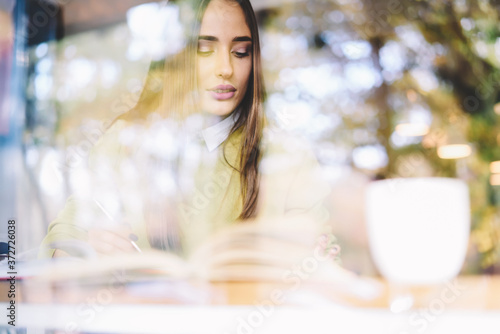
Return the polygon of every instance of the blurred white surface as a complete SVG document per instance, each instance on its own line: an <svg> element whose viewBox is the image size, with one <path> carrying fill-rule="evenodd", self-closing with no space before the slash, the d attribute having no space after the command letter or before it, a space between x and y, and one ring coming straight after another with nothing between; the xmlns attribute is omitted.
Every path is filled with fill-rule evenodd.
<svg viewBox="0 0 500 334"><path fill-rule="evenodd" d="M68 332L131 333L215 333L219 334L240 333L327 333L392 333L396 334L411 333L497 333L500 325L500 311L446 311L438 315L428 314L428 318L415 316L419 310L396 315L387 310L377 309L359 309L335 306L309 309L298 307L274 306L270 305L260 306L205 306L201 307L154 305L103 305L98 308L87 308L83 305L40 305L20 304L18 311L17 327L62 329ZM1 317L1 324L5 323L5 317ZM2 303L1 307L5 309L7 303Z"/></svg>

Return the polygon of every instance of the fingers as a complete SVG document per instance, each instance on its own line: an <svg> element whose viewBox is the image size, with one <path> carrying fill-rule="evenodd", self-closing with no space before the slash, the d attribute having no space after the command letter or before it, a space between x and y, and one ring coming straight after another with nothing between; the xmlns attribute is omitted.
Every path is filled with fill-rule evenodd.
<svg viewBox="0 0 500 334"><path fill-rule="evenodd" d="M129 238L133 231L129 228L119 228L111 230L105 229L100 229L94 228L89 231L89 244L94 248L97 253L102 254L109 255L119 253L125 253L138 252L133 246Z"/></svg>
<svg viewBox="0 0 500 334"><path fill-rule="evenodd" d="M60 249L56 249L54 252L52 257L67 257L71 256L70 254Z"/></svg>

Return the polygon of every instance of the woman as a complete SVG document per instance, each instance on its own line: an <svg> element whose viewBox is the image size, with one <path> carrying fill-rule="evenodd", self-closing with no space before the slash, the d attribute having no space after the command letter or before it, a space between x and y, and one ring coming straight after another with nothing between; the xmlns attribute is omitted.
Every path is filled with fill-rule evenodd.
<svg viewBox="0 0 500 334"><path fill-rule="evenodd" d="M155 176L145 182L137 181L134 190L144 184L148 185L143 206L130 212L135 202L122 197L120 217L110 214L101 201L94 198L86 201L71 199L62 213L49 227L49 232L44 241L48 256L58 256L67 253L56 244L62 240L77 239L87 241L99 253L136 252L134 240L141 249L151 247L167 249L187 255L210 234L236 221L252 218L257 215L278 216L287 213L311 213L325 220L321 202L328 192L311 171L318 169L314 158L306 149L298 151L288 138L274 135L274 143L262 144L264 121L263 111L264 89L261 65L258 28L254 12L248 0L203 0L200 4L194 31L184 52L151 70L149 78L139 102L133 110L120 117L95 151L91 160L99 161L99 157L115 156L120 165L125 161L149 161L147 170L177 169L175 191L159 191L155 188L159 178ZM183 141L184 147L174 159L143 159L144 145L128 145L123 156L123 143L119 142L125 129L140 123L144 125L139 132L148 137L162 120L176 119L175 129L179 124L190 133L200 133L206 148L197 154L202 157L191 165L187 153L195 135ZM94 212L93 220L110 220L119 220L128 226L110 229L100 229L89 225L87 211ZM280 157L292 155L296 158L276 173L273 169ZM162 133L172 130L172 123L164 124L158 131ZM86 219L75 219L76 211L85 213ZM190 126L198 116L199 126ZM100 180L105 183L110 176L101 176ZM262 161L263 150L270 157ZM261 186L267 190L260 197ZM191 179L192 187L184 187Z"/></svg>

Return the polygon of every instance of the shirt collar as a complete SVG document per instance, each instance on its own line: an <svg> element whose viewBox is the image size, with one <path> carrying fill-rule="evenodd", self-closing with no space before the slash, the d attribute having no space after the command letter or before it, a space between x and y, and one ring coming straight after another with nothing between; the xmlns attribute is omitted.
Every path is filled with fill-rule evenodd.
<svg viewBox="0 0 500 334"><path fill-rule="evenodd" d="M236 120L234 111L232 114L224 119L218 123L203 130L201 133L209 152L213 151L223 143L229 136L231 130L234 125Z"/></svg>

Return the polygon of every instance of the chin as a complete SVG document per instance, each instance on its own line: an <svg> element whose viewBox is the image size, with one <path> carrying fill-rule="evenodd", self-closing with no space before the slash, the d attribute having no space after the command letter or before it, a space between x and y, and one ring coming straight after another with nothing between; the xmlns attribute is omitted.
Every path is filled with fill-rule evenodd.
<svg viewBox="0 0 500 334"><path fill-rule="evenodd" d="M234 108L231 106L217 106L211 105L203 108L202 109L207 113L219 116L226 116L232 113L232 111L236 108Z"/></svg>

